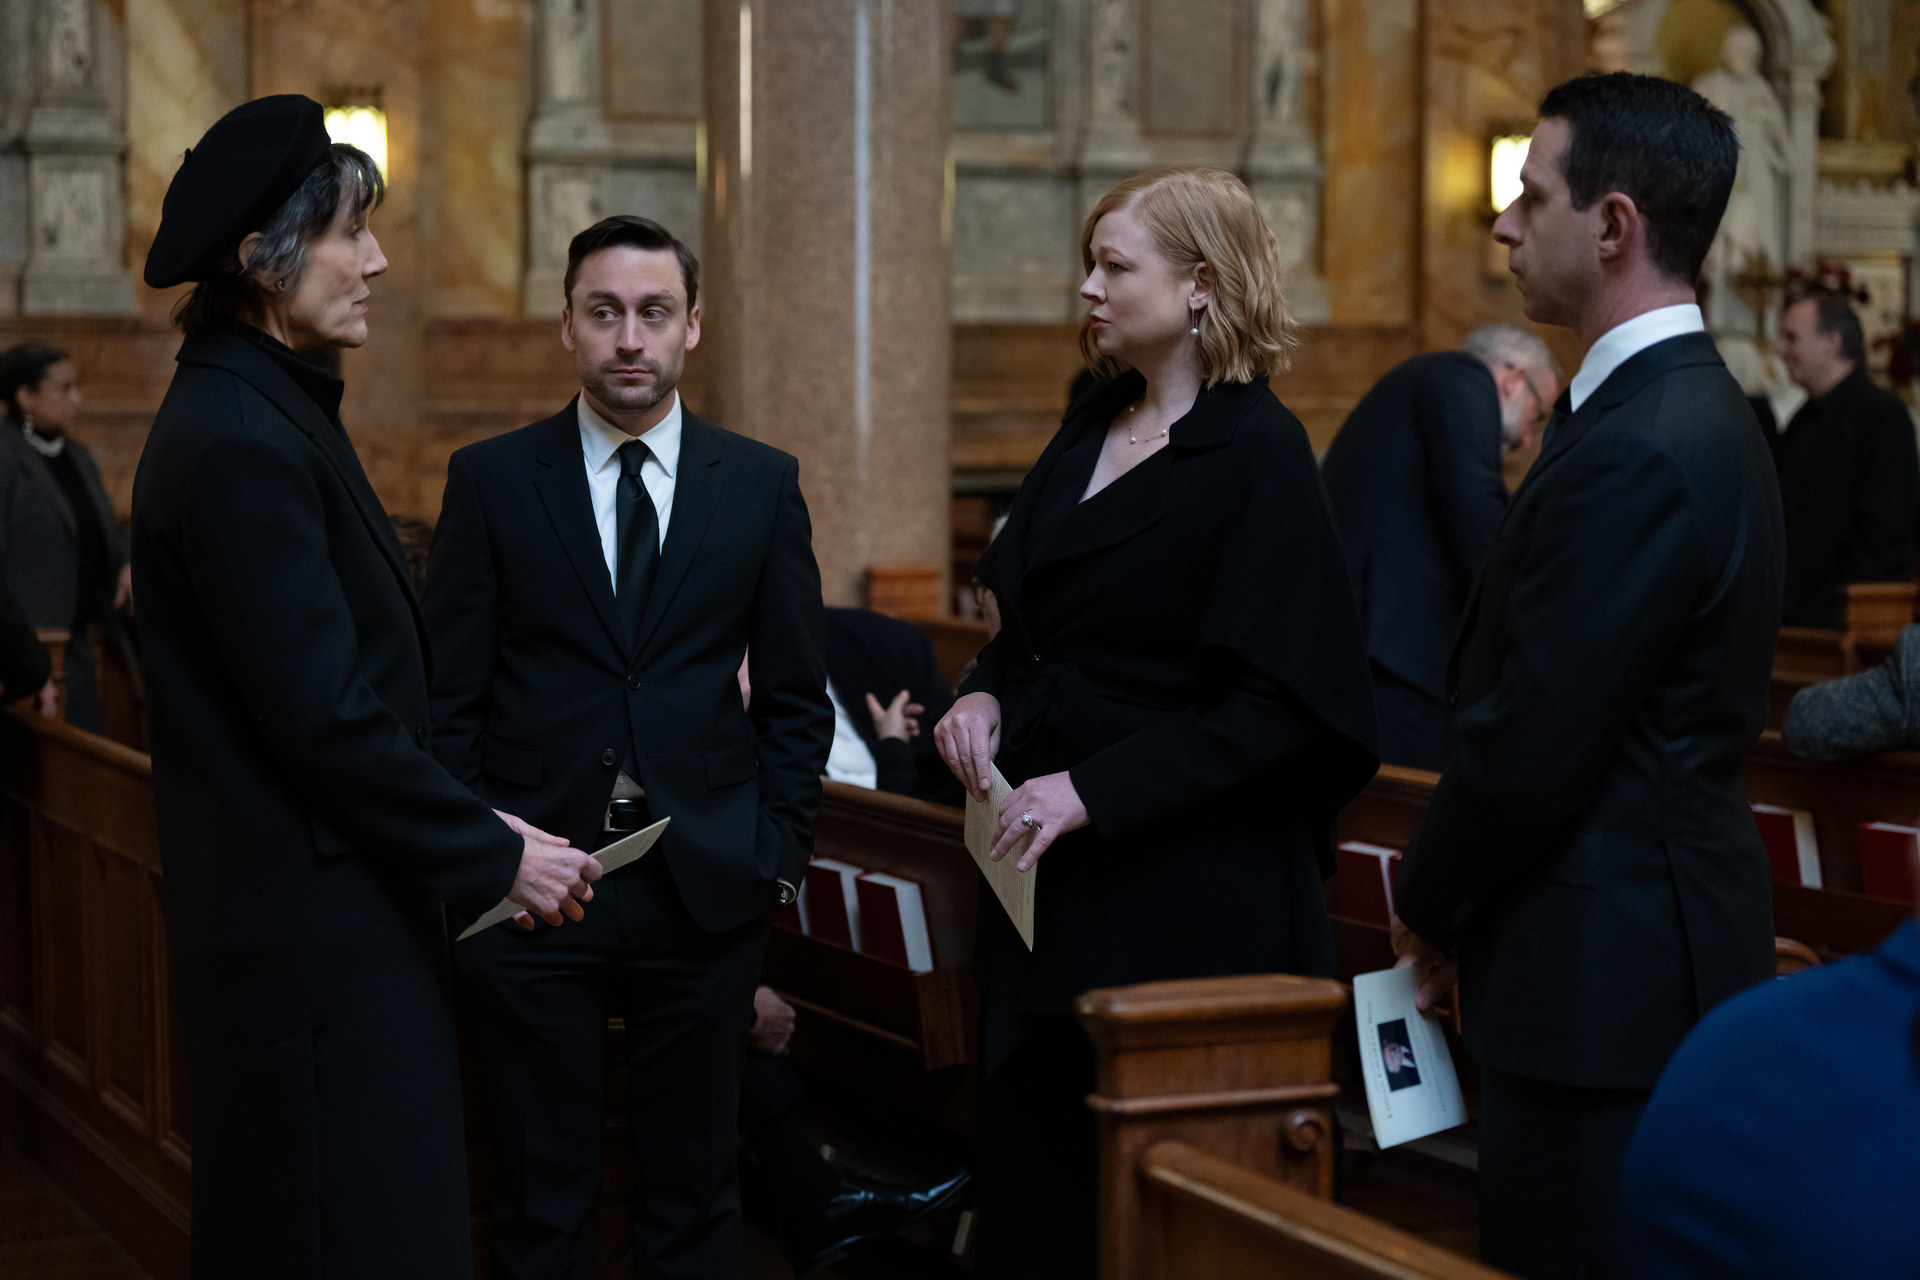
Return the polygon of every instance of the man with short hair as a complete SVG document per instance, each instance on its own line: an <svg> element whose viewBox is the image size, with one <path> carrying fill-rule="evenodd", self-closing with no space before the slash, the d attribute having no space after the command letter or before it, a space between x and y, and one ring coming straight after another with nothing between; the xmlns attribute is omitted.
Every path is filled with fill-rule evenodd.
<svg viewBox="0 0 1920 1280"><path fill-rule="evenodd" d="M1619 73L1571 80L1547 94L1522 172L1523 192L1495 222L1531 320L1570 327L1587 352L1491 547L1450 664L1453 753L1398 875L1393 946L1419 972L1422 1009L1460 979L1466 1045L1482 1067L1479 1167L1482 1255L1490 1264L1531 1279L1610 1275L1618 1177L1634 1124L1669 1055L1706 1009L1774 970L1768 862L1747 807L1741 760L1764 726L1780 604L1784 543L1777 488L1752 412L1704 330L1692 287L1730 193L1739 150L1731 121L1694 92L1670 81Z"/></svg>
<svg viewBox="0 0 1920 1280"><path fill-rule="evenodd" d="M645 858L601 880L584 926L524 933L497 928L455 945L493 1110L492 1274L505 1280L583 1280L593 1274L593 1212L601 1161L606 1026L611 1012L625 1019L635 1163L635 1245L640 1275L708 1280L742 1273L735 1148L739 1082L769 919L804 874L833 721L811 635L822 597L794 458L706 423L683 408L676 390L686 354L700 339L697 260L661 225L622 214L585 229L571 242L560 337L574 357L583 392L557 416L454 453L423 603L436 657L435 754L472 789L591 849L668 817L672 824ZM745 656L751 692L744 704L737 673Z"/></svg>
<svg viewBox="0 0 1920 1280"><path fill-rule="evenodd" d="M1842 625L1844 586L1852 582L1909 581L1913 575L1916 526L1920 524L1920 459L1912 421L1900 399L1875 385L1867 373L1862 327L1844 294L1820 290L1791 302L1781 314L1777 349L1790 378L1811 396L1772 444L1786 526L1786 581L1783 623L1793 626L1836 628Z"/></svg>
<svg viewBox="0 0 1920 1280"><path fill-rule="evenodd" d="M1467 596L1507 506L1501 454L1527 447L1557 394L1558 370L1543 341L1515 325L1491 325L1471 333L1457 352L1432 352L1413 357L1388 372L1354 408L1326 454L1321 472L1357 593L1374 684L1383 762L1438 771L1446 755L1445 665Z"/></svg>

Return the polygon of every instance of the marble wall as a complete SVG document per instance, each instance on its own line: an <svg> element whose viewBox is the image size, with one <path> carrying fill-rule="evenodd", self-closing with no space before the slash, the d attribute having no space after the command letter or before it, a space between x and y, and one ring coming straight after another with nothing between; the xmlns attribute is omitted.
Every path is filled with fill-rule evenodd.
<svg viewBox="0 0 1920 1280"><path fill-rule="evenodd" d="M1365 388L1396 359L1519 312L1515 292L1489 264L1483 147L1493 129L1528 122L1545 88L1581 68L1588 29L1578 0L1022 0L1003 75L1014 88L995 84L986 35L959 30L943 236L951 251L950 307L969 376L956 380L951 420L981 440L954 443L954 462L1004 477L1043 442L1072 366L1083 212L1117 179L1151 163L1217 163L1246 174L1290 258L1295 306L1317 329L1282 385L1321 445ZM550 410L571 388L551 321L560 304L556 255L584 221L609 209L647 213L701 247L701 0L88 0L103 17L107 113L126 130L124 269L137 276L178 157L221 112L255 94L291 89L327 99L375 91L389 118L393 195L374 223L394 267L377 287L373 346L346 358L348 421L383 497L396 508L433 515L449 449ZM112 435L117 500L137 454L137 425L171 372L170 295L133 290L134 317L57 329L86 350L103 436ZM22 40L44 0L0 0L0 142L20 138L38 91ZM1920 0L1890 0L1893 42L1877 91L1882 127L1913 132L1920 117L1898 115L1920 33ZM13 300L28 224L20 150L0 145L0 295ZM0 342L36 330L8 313L0 303Z"/></svg>

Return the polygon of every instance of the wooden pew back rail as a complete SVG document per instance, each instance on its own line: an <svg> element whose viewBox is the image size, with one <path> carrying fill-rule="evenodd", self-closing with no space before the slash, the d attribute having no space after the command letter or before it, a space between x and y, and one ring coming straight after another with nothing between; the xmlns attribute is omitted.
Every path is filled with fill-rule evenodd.
<svg viewBox="0 0 1920 1280"><path fill-rule="evenodd" d="M1504 1275L1361 1214L1171 1139L1148 1148L1139 1161L1150 1265L1143 1275L1154 1280L1284 1280L1331 1277L1378 1278L1382 1280L1495 1280Z"/></svg>
<svg viewBox="0 0 1920 1280"><path fill-rule="evenodd" d="M1312 1195L1331 1195L1333 1150L1331 1108L1338 1089L1331 1079L1333 1032L1347 1004L1347 988L1330 980L1279 975L1252 975L1158 983L1089 992L1078 1001L1078 1015L1096 1050L1096 1092L1087 1100L1096 1115L1100 1274L1103 1280L1142 1280L1152 1273L1137 1167L1144 1152L1160 1140L1177 1139L1222 1159Z"/></svg>

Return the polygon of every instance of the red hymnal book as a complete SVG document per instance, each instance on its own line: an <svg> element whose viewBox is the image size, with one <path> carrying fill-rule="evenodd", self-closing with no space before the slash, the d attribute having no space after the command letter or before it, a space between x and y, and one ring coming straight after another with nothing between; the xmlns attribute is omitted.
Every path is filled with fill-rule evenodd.
<svg viewBox="0 0 1920 1280"><path fill-rule="evenodd" d="M1400 851L1350 840L1339 845L1336 878L1339 912L1344 917L1385 926L1389 925L1393 912L1393 879L1401 855Z"/></svg>
<svg viewBox="0 0 1920 1280"><path fill-rule="evenodd" d="M1768 852L1772 878L1776 882L1821 889L1823 882L1812 813L1768 804L1750 804L1760 836Z"/></svg>
<svg viewBox="0 0 1920 1280"><path fill-rule="evenodd" d="M808 905L808 935L856 951L861 951L862 936L856 883L864 869L835 859L815 858L809 864L806 878Z"/></svg>
<svg viewBox="0 0 1920 1280"><path fill-rule="evenodd" d="M858 878L857 889L863 953L921 974L933 970L933 956L920 885L910 880L882 873L868 873Z"/></svg>
<svg viewBox="0 0 1920 1280"><path fill-rule="evenodd" d="M1920 829L1878 822L1862 824L1859 833L1858 846L1864 894L1874 897L1920 906Z"/></svg>

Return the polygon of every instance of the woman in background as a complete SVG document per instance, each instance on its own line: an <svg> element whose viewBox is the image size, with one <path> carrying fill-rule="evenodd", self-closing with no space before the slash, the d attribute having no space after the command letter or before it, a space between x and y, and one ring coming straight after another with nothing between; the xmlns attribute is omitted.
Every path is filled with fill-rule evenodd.
<svg viewBox="0 0 1920 1280"><path fill-rule="evenodd" d="M0 352L0 407L7 421L0 429L0 560L6 564L7 584L35 627L68 629L71 633L65 656L68 722L97 733L102 725L91 638L102 630L109 642L127 646L123 615L132 599L127 545L90 450L71 435L82 403L75 364L64 350L31 341Z"/></svg>
<svg viewBox="0 0 1920 1280"><path fill-rule="evenodd" d="M999 813L999 854L1031 836L1018 865L1044 863L1031 953L991 897L982 897L975 956L983 1000L983 1055L976 1152L980 1215L976 1262L981 1279L1094 1275L1093 1054L1073 1015L1074 999L1090 988L1164 979L1261 972L1331 975L1335 958L1321 881L1331 871L1333 818L1377 768L1372 696L1357 612L1306 433L1266 385L1291 342L1277 245L1242 182L1220 169L1161 169L1127 179L1097 204L1082 234L1088 313L1081 346L1097 373L1118 375L1079 398L1023 485L1007 522L976 570L997 599L1002 624L935 733L944 760L976 798L987 794L993 760L1017 787Z"/></svg>

